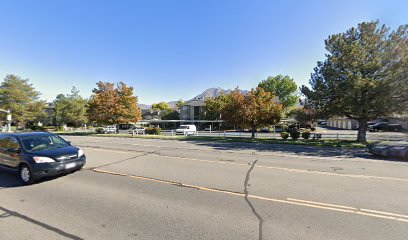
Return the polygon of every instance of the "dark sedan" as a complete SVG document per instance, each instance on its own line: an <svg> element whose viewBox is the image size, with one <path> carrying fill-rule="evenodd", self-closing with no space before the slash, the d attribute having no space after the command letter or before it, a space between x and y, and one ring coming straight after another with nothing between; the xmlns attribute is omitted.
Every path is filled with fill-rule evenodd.
<svg viewBox="0 0 408 240"><path fill-rule="evenodd" d="M17 170L21 179L24 184L30 184L43 177L48 176L52 176L81 169L86 164L86 158L82 150L74 146L57 135L44 132L31 132L29 133L16 133L0 134L0 165L9 168Z"/></svg>

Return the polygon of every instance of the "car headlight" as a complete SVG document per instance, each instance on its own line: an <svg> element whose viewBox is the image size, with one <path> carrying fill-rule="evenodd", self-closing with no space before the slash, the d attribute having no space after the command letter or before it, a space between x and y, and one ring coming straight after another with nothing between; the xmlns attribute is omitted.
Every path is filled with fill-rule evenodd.
<svg viewBox="0 0 408 240"><path fill-rule="evenodd" d="M83 150L79 149L78 152L78 157L80 157L84 155L84 154Z"/></svg>
<svg viewBox="0 0 408 240"><path fill-rule="evenodd" d="M34 161L37 163L50 163L55 162L53 159L46 157L33 157Z"/></svg>

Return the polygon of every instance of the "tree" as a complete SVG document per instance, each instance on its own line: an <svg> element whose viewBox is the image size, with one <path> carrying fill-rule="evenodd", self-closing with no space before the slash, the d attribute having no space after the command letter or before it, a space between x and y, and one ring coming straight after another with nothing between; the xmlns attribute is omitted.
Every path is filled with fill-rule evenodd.
<svg viewBox="0 0 408 240"><path fill-rule="evenodd" d="M180 120L179 112L175 111L177 110L169 109L171 110L166 110L163 112L162 113L161 120Z"/></svg>
<svg viewBox="0 0 408 240"><path fill-rule="evenodd" d="M224 94L220 95L216 97L210 98L205 99L204 104L204 105L200 114L200 119L203 120L220 120L221 118L221 111L225 104L226 104L228 96Z"/></svg>
<svg viewBox="0 0 408 240"><path fill-rule="evenodd" d="M378 21L360 23L357 28L352 28L345 32L330 36L325 42L328 53L324 62L318 62L310 81L311 89L302 85L302 92L306 97L306 104L323 113L328 117L333 116L345 116L358 121L359 125L357 141L366 143L366 129L368 120L389 116L393 113L403 111L408 108L408 96L407 92L408 84L408 25L401 26L396 30L392 32L384 25L380 26Z"/></svg>
<svg viewBox="0 0 408 240"><path fill-rule="evenodd" d="M316 120L317 120L317 116L316 112L312 109L311 109L303 107L299 108L295 108L289 111L288 116L293 117L299 124L304 125L309 124Z"/></svg>
<svg viewBox="0 0 408 240"><path fill-rule="evenodd" d="M171 108L168 103L164 102L159 102L161 103L153 103L151 109L155 111L159 111L170 110Z"/></svg>
<svg viewBox="0 0 408 240"><path fill-rule="evenodd" d="M226 104L221 108L222 119L228 123L233 125L237 125L249 128L252 130L252 138L255 138L255 132L257 128L278 123L281 118L283 108L281 104L275 103L274 97L270 92L266 92L260 87L251 90L246 96L237 89L228 94Z"/></svg>
<svg viewBox="0 0 408 240"><path fill-rule="evenodd" d="M56 121L59 126L63 126L65 124L76 126L80 126L88 121L86 114L87 108L87 100L83 98L79 95L79 90L73 87L70 94L65 95L63 94L59 94L54 101L54 113Z"/></svg>
<svg viewBox="0 0 408 240"><path fill-rule="evenodd" d="M273 77L270 76L265 80L258 84L258 86L269 92L273 95L279 97L279 100L282 104L285 110L287 110L292 107L296 104L299 98L297 92L298 88L294 80L288 76L278 75Z"/></svg>
<svg viewBox="0 0 408 240"><path fill-rule="evenodd" d="M12 74L8 74L4 79L0 86L0 108L3 109L10 110L12 114L13 120L15 122L19 125L24 125L28 122L33 122L40 121L45 118L46 114L44 110L45 106L45 102L39 100L40 93L33 88L32 84L30 84L28 79L24 79Z"/></svg>
<svg viewBox="0 0 408 240"><path fill-rule="evenodd" d="M256 129L264 126L277 124L280 120L282 115L283 106L274 102L274 96L270 92L266 92L261 88L252 89L245 97L245 100L243 106L243 113L242 118L244 126L252 129L252 138L254 138Z"/></svg>
<svg viewBox="0 0 408 240"><path fill-rule="evenodd" d="M186 102L182 99L180 99L176 102L175 106L178 111L180 111L182 106L185 105Z"/></svg>
<svg viewBox="0 0 408 240"><path fill-rule="evenodd" d="M238 126L243 125L242 117L243 115L243 107L245 100L245 96L237 87L236 89L227 94L225 100L224 104L221 106L220 111L220 118L225 121L227 125L234 126Z"/></svg>
<svg viewBox="0 0 408 240"><path fill-rule="evenodd" d="M97 123L108 124L113 124L137 122L141 119L141 112L137 104L138 99L133 94L133 87L128 87L125 83L121 82L115 84L107 82L97 82L97 88L93 89L93 94L90 99L88 110L88 116L91 121L96 121Z"/></svg>

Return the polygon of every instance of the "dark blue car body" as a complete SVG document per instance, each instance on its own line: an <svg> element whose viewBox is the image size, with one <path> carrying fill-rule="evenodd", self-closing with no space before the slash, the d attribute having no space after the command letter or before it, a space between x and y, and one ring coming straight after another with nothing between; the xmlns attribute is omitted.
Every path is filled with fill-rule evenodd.
<svg viewBox="0 0 408 240"><path fill-rule="evenodd" d="M26 168L26 170L30 175L29 183L46 176L54 176L62 173L71 172L82 168L86 163L86 157L80 149L72 145L57 135L45 132L32 132L28 133L12 133L0 134L0 166L17 170L21 173L22 168ZM36 150L30 149L30 146L35 146L35 143L40 145L46 149ZM33 159L35 158L47 159L51 162L43 162L39 163ZM47 147L47 139L50 139L48 143L52 147ZM44 142L37 143L40 139ZM53 140L59 143L53 143L52 140Z"/></svg>

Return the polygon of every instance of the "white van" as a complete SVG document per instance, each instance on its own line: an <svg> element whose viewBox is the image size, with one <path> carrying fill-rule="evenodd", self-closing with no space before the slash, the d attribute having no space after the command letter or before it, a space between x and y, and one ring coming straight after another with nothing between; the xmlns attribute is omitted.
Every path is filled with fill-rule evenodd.
<svg viewBox="0 0 408 240"><path fill-rule="evenodd" d="M180 127L176 129L176 135L193 135L197 134L197 130L195 125L180 125Z"/></svg>

